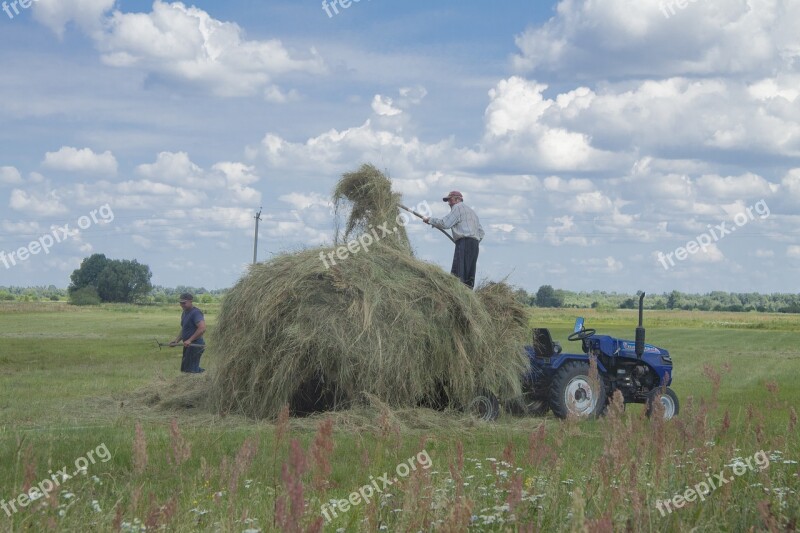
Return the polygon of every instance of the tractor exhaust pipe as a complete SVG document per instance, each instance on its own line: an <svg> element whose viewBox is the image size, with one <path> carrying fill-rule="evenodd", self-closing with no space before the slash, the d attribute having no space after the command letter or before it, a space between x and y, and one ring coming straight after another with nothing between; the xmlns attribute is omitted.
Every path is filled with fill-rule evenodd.
<svg viewBox="0 0 800 533"><path fill-rule="evenodd" d="M635 352L638 358L641 358L644 352L645 344L645 329L643 326L643 300L645 296L645 292L641 291L639 293L639 321L637 329L636 327L635 344Z"/></svg>

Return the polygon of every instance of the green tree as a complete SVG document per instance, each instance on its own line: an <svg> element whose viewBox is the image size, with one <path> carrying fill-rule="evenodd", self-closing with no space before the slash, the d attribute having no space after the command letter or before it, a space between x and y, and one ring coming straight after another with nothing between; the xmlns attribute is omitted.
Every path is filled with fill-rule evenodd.
<svg viewBox="0 0 800 533"><path fill-rule="evenodd" d="M97 277L97 292L103 302L118 302L131 303L141 300L153 289L150 281L152 274L148 266L139 263L135 260L111 260Z"/></svg>
<svg viewBox="0 0 800 533"><path fill-rule="evenodd" d="M681 293L674 290L669 294L666 305L667 309L675 309L680 308L681 298Z"/></svg>
<svg viewBox="0 0 800 533"><path fill-rule="evenodd" d="M83 288L92 287L102 302L117 302L132 303L141 300L149 294L152 289L150 281L152 274L148 266L139 263L135 260L109 260L102 254L94 254L82 262L81 267L73 272L71 276L70 295Z"/></svg>
<svg viewBox="0 0 800 533"><path fill-rule="evenodd" d="M71 283L68 289L70 293L88 286L92 286L96 288L97 284L97 278L104 269L108 265L109 261L104 254L95 254L83 260L79 268L70 275Z"/></svg>
<svg viewBox="0 0 800 533"><path fill-rule="evenodd" d="M537 290L535 302L538 307L563 307L564 301L564 294L556 291L549 285L543 285Z"/></svg>
<svg viewBox="0 0 800 533"><path fill-rule="evenodd" d="M527 293L525 289L521 288L517 288L514 292L515 299L520 303L527 306L533 305L532 304L533 297Z"/></svg>

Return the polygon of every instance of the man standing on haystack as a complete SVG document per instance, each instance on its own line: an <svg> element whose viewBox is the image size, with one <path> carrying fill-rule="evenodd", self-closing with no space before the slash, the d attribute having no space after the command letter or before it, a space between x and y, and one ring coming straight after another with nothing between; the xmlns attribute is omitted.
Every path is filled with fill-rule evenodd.
<svg viewBox="0 0 800 533"><path fill-rule="evenodd" d="M476 272L476 267L479 251L479 242L484 238L484 231L477 216L474 211L463 203L463 194L455 189L442 199L450 206L451 212L443 218L424 217L423 222L444 230L452 228L453 239L456 245L452 264L451 273L457 277L470 288L474 287Z"/></svg>
<svg viewBox="0 0 800 533"><path fill-rule="evenodd" d="M199 365L201 357L204 351L204 344L203 335L206 329L206 326L203 313L197 308L193 306L193 295L189 293L184 293L180 295L180 304L182 309L181 324L181 332L169 345L176 346L183 343L183 354L181 366L181 372L192 373L201 373L205 371Z"/></svg>

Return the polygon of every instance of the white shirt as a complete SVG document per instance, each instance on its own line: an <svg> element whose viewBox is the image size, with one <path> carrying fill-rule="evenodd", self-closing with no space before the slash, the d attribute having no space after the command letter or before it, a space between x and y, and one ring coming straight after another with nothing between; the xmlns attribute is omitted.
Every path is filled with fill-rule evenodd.
<svg viewBox="0 0 800 533"><path fill-rule="evenodd" d="M453 239L458 240L465 237L474 238L480 241L484 238L484 231L477 216L473 210L460 201L451 207L451 212L442 219L430 217L429 223L434 226L444 229L452 229Z"/></svg>

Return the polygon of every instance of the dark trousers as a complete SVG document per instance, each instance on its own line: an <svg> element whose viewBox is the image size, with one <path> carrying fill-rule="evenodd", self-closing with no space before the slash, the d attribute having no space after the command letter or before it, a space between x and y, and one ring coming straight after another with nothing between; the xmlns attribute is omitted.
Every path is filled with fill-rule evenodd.
<svg viewBox="0 0 800 533"><path fill-rule="evenodd" d="M204 348L194 347L184 347L181 365L181 372L198 373L202 371L199 365L201 357L204 351Z"/></svg>
<svg viewBox="0 0 800 533"><path fill-rule="evenodd" d="M459 278L465 284L470 288L474 287L476 272L476 266L479 253L479 240L472 238L460 238L456 243L451 273Z"/></svg>

